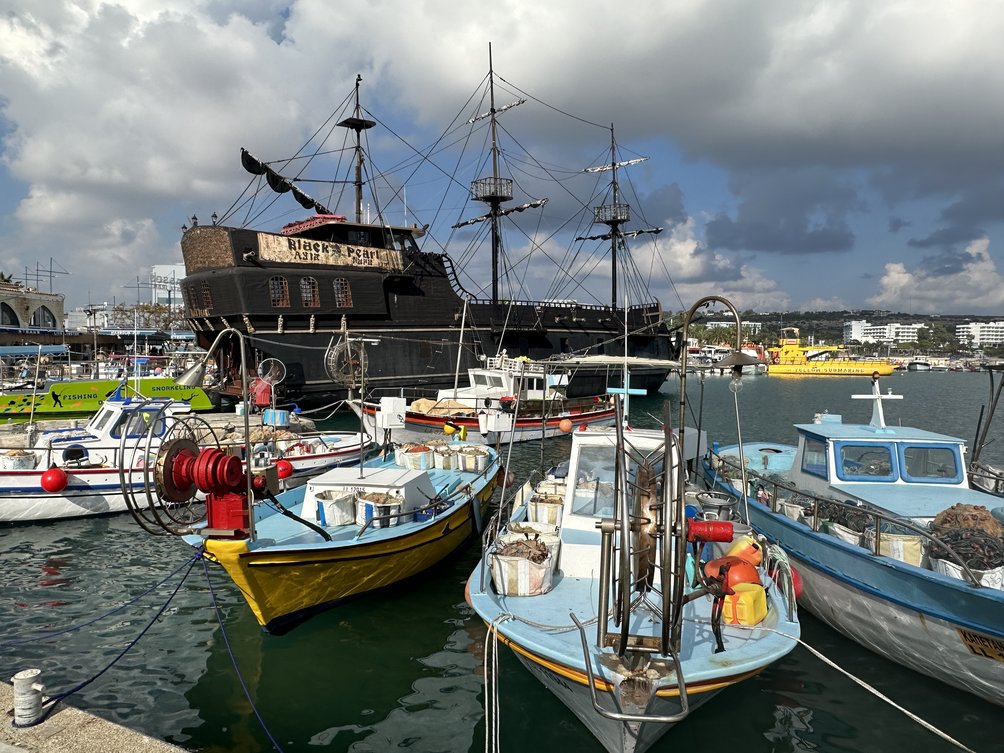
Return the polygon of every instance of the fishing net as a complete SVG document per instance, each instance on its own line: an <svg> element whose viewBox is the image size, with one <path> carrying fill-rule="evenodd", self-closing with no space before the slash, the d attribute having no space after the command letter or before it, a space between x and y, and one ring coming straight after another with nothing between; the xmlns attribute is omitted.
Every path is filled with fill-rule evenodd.
<svg viewBox="0 0 1004 753"><path fill-rule="evenodd" d="M988 570L1004 565L1004 540L978 528L954 528L938 534L939 541L949 546L970 568L978 570ZM928 553L930 557L937 559L951 559L948 551L943 547L932 543Z"/></svg>

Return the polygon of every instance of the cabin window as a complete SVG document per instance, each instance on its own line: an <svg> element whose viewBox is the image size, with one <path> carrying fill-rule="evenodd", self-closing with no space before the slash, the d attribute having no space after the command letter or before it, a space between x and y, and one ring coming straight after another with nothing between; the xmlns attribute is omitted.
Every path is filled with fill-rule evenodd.
<svg viewBox="0 0 1004 753"><path fill-rule="evenodd" d="M270 277L268 283L270 300L273 308L288 308L290 305L288 282L286 278L281 276Z"/></svg>
<svg viewBox="0 0 1004 753"><path fill-rule="evenodd" d="M490 386L497 388L504 388L505 384L501 376L495 375L489 375Z"/></svg>
<svg viewBox="0 0 1004 753"><path fill-rule="evenodd" d="M959 483L963 479L955 447L951 445L928 445L909 445L901 446L900 451L902 458L903 477L905 481L932 483Z"/></svg>
<svg viewBox="0 0 1004 753"><path fill-rule="evenodd" d="M333 280L334 300L334 306L337 308L351 308L353 304L351 291L348 279L344 278L337 278Z"/></svg>
<svg viewBox="0 0 1004 753"><path fill-rule="evenodd" d="M200 293L202 308L207 311L211 310L213 307L213 303L211 287L208 281L202 281L200 285Z"/></svg>
<svg viewBox="0 0 1004 753"><path fill-rule="evenodd" d="M804 443L802 461L802 471L808 474L818 476L827 479L826 446L825 441L819 438L806 436Z"/></svg>
<svg viewBox="0 0 1004 753"><path fill-rule="evenodd" d="M113 438L120 438L124 430L127 437L143 436L149 431L151 423L156 416L156 412L140 410L122 415L119 421L112 429L110 433ZM160 416L157 420L154 430L154 437L163 435L165 427L164 417Z"/></svg>
<svg viewBox="0 0 1004 753"><path fill-rule="evenodd" d="M300 279L301 304L305 308L317 308L320 306L319 293L319 289L317 281L314 277L304 277Z"/></svg>
<svg viewBox="0 0 1004 753"><path fill-rule="evenodd" d="M100 432L113 414L113 411L105 410L99 416L96 421L94 428L94 432Z"/></svg>
<svg viewBox="0 0 1004 753"><path fill-rule="evenodd" d="M892 449L890 445L860 444L837 442L835 446L838 461L836 474L839 479L850 481L894 481L899 477L893 456Z"/></svg>
<svg viewBox="0 0 1004 753"><path fill-rule="evenodd" d="M473 381L475 386L487 386L488 383L486 375L479 373L473 373Z"/></svg>
<svg viewBox="0 0 1004 753"><path fill-rule="evenodd" d="M350 245L369 246L370 244L370 239L368 231L357 229L349 229L347 233L347 240Z"/></svg>

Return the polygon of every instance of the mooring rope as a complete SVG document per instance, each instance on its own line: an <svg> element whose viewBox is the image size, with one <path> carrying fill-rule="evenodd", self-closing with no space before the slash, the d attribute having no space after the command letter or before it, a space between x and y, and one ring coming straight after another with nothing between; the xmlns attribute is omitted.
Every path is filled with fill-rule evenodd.
<svg viewBox="0 0 1004 753"><path fill-rule="evenodd" d="M281 753L282 749L271 733L253 699L242 674L224 625L219 604L216 598L206 558L201 558L210 595L223 639L236 675L246 698L264 732L275 750Z"/></svg>
<svg viewBox="0 0 1004 753"><path fill-rule="evenodd" d="M977 753L970 748L894 701L871 685L840 666L800 638L780 630L759 624L755 625L732 624L722 627L748 631L760 630L777 634L792 639L830 667L844 675L855 683L937 736L950 743L965 753ZM710 624L710 620L686 618L687 622Z"/></svg>
<svg viewBox="0 0 1004 753"><path fill-rule="evenodd" d="M27 644L37 641L48 639L80 630L121 611L156 590L187 566L191 568L194 561L202 555L196 553L163 579L149 588L112 609L84 622L72 625L62 629L46 633L32 633L30 638L18 638L0 643L0 649Z"/></svg>
<svg viewBox="0 0 1004 753"><path fill-rule="evenodd" d="M489 625L485 640L484 650L485 698L486 719L485 724L485 747L486 753L496 753L501 750L500 736L501 732L498 684L498 625L513 618L512 614L506 613L495 617Z"/></svg>
<svg viewBox="0 0 1004 753"><path fill-rule="evenodd" d="M74 687L61 693L51 696L42 702L43 712L31 722L26 724L20 724L12 722L13 726L24 728L37 726L49 718L55 709L58 703L88 686L100 677L131 650L153 625L161 617L188 577L197 560L202 558L193 556L188 563L188 568L184 575L178 583L169 597L145 626L114 658L99 671L90 678L79 683Z"/></svg>

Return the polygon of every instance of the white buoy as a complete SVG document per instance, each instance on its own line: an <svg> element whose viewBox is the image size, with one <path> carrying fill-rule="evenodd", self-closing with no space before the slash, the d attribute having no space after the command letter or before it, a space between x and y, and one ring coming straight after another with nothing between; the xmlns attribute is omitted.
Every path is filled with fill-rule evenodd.
<svg viewBox="0 0 1004 753"><path fill-rule="evenodd" d="M41 716L44 687L39 681L41 672L40 668L23 670L12 677L14 696L14 726L19 727L29 726Z"/></svg>

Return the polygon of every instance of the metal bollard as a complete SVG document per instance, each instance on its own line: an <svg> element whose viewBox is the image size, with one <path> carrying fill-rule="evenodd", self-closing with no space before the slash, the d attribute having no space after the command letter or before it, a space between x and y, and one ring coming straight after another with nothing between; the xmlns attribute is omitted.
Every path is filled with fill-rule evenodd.
<svg viewBox="0 0 1004 753"><path fill-rule="evenodd" d="M44 685L37 681L40 677L41 669L28 669L19 672L11 678L14 692L14 727L21 727L31 726L41 715Z"/></svg>

